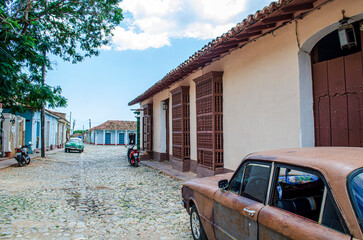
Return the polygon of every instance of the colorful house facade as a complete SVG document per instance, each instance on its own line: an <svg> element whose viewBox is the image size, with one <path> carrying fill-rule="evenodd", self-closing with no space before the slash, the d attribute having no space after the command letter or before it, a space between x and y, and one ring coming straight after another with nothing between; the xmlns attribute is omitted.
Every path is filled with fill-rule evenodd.
<svg viewBox="0 0 363 240"><path fill-rule="evenodd" d="M362 86L363 4L358 0L280 0L249 16L230 30L205 46L155 84L142 94L131 101L129 105L139 104L143 110L141 114L141 131L140 138L144 150L149 153L150 158L160 161L169 159L173 168L182 171L192 171L201 176L207 176L236 169L243 157L252 152L279 148L325 146L363 146L363 104Z"/></svg>
<svg viewBox="0 0 363 240"><path fill-rule="evenodd" d="M97 145L117 145L136 144L137 134L137 126L136 121L118 121L110 120L100 125L95 127L94 127L89 130L90 135L87 140L89 143Z"/></svg>
<svg viewBox="0 0 363 240"><path fill-rule="evenodd" d="M67 136L69 135L69 128L70 124L66 119L66 114L53 111L45 109L45 146L46 150L52 150L52 149L64 147L67 140ZM27 144L31 141L31 149L34 151L40 151L41 145L41 115L40 111L30 111L30 110L23 113L19 113L17 114L25 119L25 143ZM9 109L4 109L3 112L9 112Z"/></svg>
<svg viewBox="0 0 363 240"><path fill-rule="evenodd" d="M0 157L12 157L16 155L16 148L25 144L25 118L20 116L8 113L2 113L1 132L1 142Z"/></svg>

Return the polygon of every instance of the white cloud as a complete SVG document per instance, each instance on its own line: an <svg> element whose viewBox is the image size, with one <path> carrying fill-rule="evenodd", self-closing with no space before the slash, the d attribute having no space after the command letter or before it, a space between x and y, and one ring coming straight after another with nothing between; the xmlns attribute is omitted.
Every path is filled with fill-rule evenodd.
<svg viewBox="0 0 363 240"><path fill-rule="evenodd" d="M149 48L158 48L170 45L170 39L187 37L201 39L209 39L217 37L227 31L236 24L236 17L244 11L248 0L123 0L120 5L126 15L134 17L124 20L123 27L117 27L114 32L114 36L112 40L112 48L118 50L143 50Z"/></svg>

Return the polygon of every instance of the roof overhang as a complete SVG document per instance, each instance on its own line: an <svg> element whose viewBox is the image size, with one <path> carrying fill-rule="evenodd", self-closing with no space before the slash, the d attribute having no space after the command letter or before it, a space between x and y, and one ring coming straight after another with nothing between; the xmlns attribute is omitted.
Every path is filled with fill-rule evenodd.
<svg viewBox="0 0 363 240"><path fill-rule="evenodd" d="M280 0L277 2L273 2L268 6L257 12L253 15L250 15L240 23L226 33L207 44L200 50L190 57L176 68L171 71L162 79L156 83L143 93L127 104L130 106L141 102L164 90L176 82L183 79L192 73L200 69L214 61L222 58L229 53L235 50L243 47L249 43L267 34L271 33L277 29L296 19L300 19L310 12L321 7L322 5L333 0Z"/></svg>

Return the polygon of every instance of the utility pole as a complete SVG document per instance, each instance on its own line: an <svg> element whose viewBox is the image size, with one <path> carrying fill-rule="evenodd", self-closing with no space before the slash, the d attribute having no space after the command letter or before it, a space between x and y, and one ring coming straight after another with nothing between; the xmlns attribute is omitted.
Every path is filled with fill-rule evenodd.
<svg viewBox="0 0 363 240"><path fill-rule="evenodd" d="M45 111L44 100L42 100L41 105L41 157L45 158ZM45 61L42 68L42 86L46 85L45 84ZM46 56L46 52L44 49L43 56L44 54L44 59Z"/></svg>
<svg viewBox="0 0 363 240"><path fill-rule="evenodd" d="M76 120L74 120L73 123L72 133L73 135L74 131Z"/></svg>
<svg viewBox="0 0 363 240"><path fill-rule="evenodd" d="M92 143L91 137L92 139L91 125L91 119L89 119L89 129L88 134L89 138L88 142L91 143Z"/></svg>

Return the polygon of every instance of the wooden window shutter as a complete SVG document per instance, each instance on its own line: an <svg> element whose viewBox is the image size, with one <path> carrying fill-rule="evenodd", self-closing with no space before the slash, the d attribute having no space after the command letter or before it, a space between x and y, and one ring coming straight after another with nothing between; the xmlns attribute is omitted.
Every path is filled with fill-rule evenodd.
<svg viewBox="0 0 363 240"><path fill-rule="evenodd" d="M153 109L153 105L151 104L146 104L148 105L144 105L143 126L143 147L144 151L152 152L152 123Z"/></svg>
<svg viewBox="0 0 363 240"><path fill-rule="evenodd" d="M196 107L197 115L196 113L197 121L197 156L198 164L214 171L218 168L222 168L223 166L223 84L222 80L223 72L210 72L194 80L196 84Z"/></svg>
<svg viewBox="0 0 363 240"><path fill-rule="evenodd" d="M186 159L190 159L190 121L189 98L189 86L183 86L178 88L171 91L172 95L172 127L173 159L177 159L183 161Z"/></svg>

